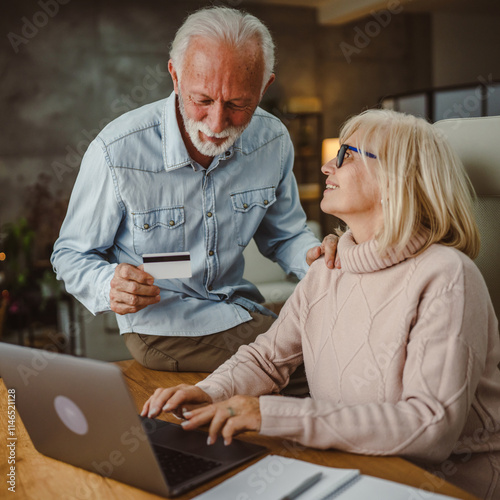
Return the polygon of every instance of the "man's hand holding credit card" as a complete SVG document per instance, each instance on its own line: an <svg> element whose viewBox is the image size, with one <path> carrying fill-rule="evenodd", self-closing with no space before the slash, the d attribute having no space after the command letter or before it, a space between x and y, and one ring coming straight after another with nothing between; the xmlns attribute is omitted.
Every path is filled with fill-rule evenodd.
<svg viewBox="0 0 500 500"><path fill-rule="evenodd" d="M165 279L188 278L192 276L190 252L177 252L173 253L166 253L144 254L143 257L143 267L144 271L152 276L156 279Z"/></svg>

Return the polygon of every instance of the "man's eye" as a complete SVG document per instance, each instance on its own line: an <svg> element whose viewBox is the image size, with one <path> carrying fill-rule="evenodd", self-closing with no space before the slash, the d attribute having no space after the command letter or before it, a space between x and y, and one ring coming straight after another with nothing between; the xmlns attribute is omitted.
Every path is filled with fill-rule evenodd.
<svg viewBox="0 0 500 500"><path fill-rule="evenodd" d="M242 110L244 110L246 106L244 105L239 105L232 103L228 103L228 107L233 110L237 111Z"/></svg>

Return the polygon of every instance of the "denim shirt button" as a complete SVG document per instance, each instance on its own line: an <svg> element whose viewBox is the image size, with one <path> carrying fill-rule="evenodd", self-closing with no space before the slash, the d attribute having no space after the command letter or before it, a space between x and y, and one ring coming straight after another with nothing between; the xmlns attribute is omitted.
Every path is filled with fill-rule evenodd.
<svg viewBox="0 0 500 500"><path fill-rule="evenodd" d="M264 203L263 201L264 205L268 205L269 201L266 199L265 201L264 199Z"/></svg>
<svg viewBox="0 0 500 500"><path fill-rule="evenodd" d="M246 203L244 203L243 206L244 209L248 208L248 204Z"/></svg>
<svg viewBox="0 0 500 500"><path fill-rule="evenodd" d="M208 212L207 215L207 217L212 217L212 213L210 212Z"/></svg>
<svg viewBox="0 0 500 500"><path fill-rule="evenodd" d="M175 225L175 221L174 220L170 220L169 224L170 226L174 226Z"/></svg>
<svg viewBox="0 0 500 500"><path fill-rule="evenodd" d="M210 285L208 288L208 291L212 291L213 289L212 285L211 287Z"/></svg>
<svg viewBox="0 0 500 500"><path fill-rule="evenodd" d="M209 256L213 256L214 255L214 251L209 251Z"/></svg>
<svg viewBox="0 0 500 500"><path fill-rule="evenodd" d="M226 158L227 157L231 156L231 151L226 151L225 154Z"/></svg>
<svg viewBox="0 0 500 500"><path fill-rule="evenodd" d="M149 229L150 225L149 227L149 223L148 225L147 223L143 225L143 227L145 230Z"/></svg>

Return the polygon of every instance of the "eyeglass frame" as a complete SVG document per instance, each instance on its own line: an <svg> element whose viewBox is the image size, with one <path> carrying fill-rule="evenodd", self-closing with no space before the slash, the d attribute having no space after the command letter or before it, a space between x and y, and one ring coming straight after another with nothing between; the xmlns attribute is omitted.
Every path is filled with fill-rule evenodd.
<svg viewBox="0 0 500 500"><path fill-rule="evenodd" d="M336 159L336 166L337 168L341 168L344 161L345 155L348 149L353 151L361 154L361 151L354 147L350 146L347 144L342 144L337 154ZM371 153L365 151L364 153L367 157L375 159L377 159L377 156ZM340 157L340 162L339 159L339 155Z"/></svg>

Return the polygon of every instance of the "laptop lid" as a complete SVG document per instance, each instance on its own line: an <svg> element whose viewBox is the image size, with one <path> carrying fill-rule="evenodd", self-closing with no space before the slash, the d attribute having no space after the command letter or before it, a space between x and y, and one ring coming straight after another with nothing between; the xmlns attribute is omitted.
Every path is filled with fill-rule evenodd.
<svg viewBox="0 0 500 500"><path fill-rule="evenodd" d="M206 445L206 433L198 431L185 431L178 425L148 419L142 424L119 367L109 363L8 344L0 343L0 375L8 389L16 389L16 406L36 449L45 455L163 496L173 496L188 490L266 451L264 447L240 441L234 446ZM158 463L150 439L156 444L160 444L189 452L207 452L209 457L220 459L222 466L198 479L191 479L187 484L170 486Z"/></svg>

